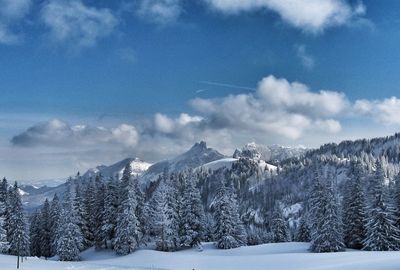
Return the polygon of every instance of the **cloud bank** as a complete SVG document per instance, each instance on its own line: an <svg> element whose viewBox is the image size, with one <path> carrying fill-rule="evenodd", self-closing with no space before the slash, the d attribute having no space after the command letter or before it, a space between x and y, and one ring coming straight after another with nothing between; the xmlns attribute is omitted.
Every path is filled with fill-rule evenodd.
<svg viewBox="0 0 400 270"><path fill-rule="evenodd" d="M94 145L111 144L117 145L118 144L128 147L132 147L136 145L138 140L138 133L134 127L126 124L122 124L114 128L95 127L84 125L77 125L71 126L62 120L54 119L49 121L36 124L20 134L13 137L11 141L13 145L27 147L39 146L58 147L66 147L73 146L81 147Z"/></svg>
<svg viewBox="0 0 400 270"><path fill-rule="evenodd" d="M212 146L229 155L237 147L249 141L257 141L261 143L275 143L294 145L312 143L312 145L339 139L346 139L345 135L350 127L346 125L346 120L351 118L352 125L357 125L357 120L370 121L371 126L389 126L393 128L399 127L400 99L395 97L379 100L359 99L351 102L341 91L320 89L316 91L302 83L269 75L260 80L255 90L239 94L215 98L197 98L189 101L192 108L192 113L183 112L177 116L158 112L151 117L122 124L116 123L108 127L78 123L72 125L62 120L55 119L35 124L10 139L14 150L9 150L10 154L23 149L31 153L41 152L46 156L56 157L63 162L69 162L81 170L103 163L111 163L119 159L135 156L154 162L181 153L196 141L205 140Z"/></svg>

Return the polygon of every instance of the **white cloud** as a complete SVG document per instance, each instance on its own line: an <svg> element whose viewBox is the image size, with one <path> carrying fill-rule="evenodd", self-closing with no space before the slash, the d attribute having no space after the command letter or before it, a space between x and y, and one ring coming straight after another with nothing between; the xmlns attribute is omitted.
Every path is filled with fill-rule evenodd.
<svg viewBox="0 0 400 270"><path fill-rule="evenodd" d="M371 101L363 99L356 101L354 105L354 110L357 115L365 116L387 125L400 125L400 99L396 97L386 98L388 99L379 100L375 100Z"/></svg>
<svg viewBox="0 0 400 270"><path fill-rule="evenodd" d="M112 134L113 141L120 143L126 146L131 147L135 146L138 142L139 138L139 135L135 127L127 124L121 124L121 125L111 130Z"/></svg>
<svg viewBox="0 0 400 270"><path fill-rule="evenodd" d="M300 45L296 45L295 48L297 57L299 58L302 64L305 68L310 70L314 68L315 64L315 62L314 57L309 54L304 44Z"/></svg>
<svg viewBox="0 0 400 270"><path fill-rule="evenodd" d="M114 128L109 129L104 127L95 127L84 125L77 125L71 126L66 122L56 119L54 119L49 121L36 124L29 128L25 131L13 137L11 141L13 145L29 147L34 146L59 147L94 146L99 144L106 145L121 145L125 147L132 147L136 145L139 139L139 135L135 127L127 124L122 124Z"/></svg>
<svg viewBox="0 0 400 270"><path fill-rule="evenodd" d="M157 131L164 133L169 133L173 132L174 128L174 123L172 119L165 115L160 113L156 113L154 119L154 126Z"/></svg>
<svg viewBox="0 0 400 270"><path fill-rule="evenodd" d="M106 8L97 8L88 6L79 0L64 1L62 0L50 0L43 6L41 17L44 23L50 29L50 35L55 42L72 44L78 48L85 47L90 47L96 44L98 40L111 34L118 22L116 18L110 10Z"/></svg>
<svg viewBox="0 0 400 270"><path fill-rule="evenodd" d="M356 6L352 6L345 0L309 0L305 1L301 0L204 0L215 10L229 14L237 14L243 12L248 12L262 9L266 9L275 12L280 16L282 20L295 27L305 30L305 31L317 33L322 31L329 27L344 25L365 14L366 10L365 6L360 1Z"/></svg>
<svg viewBox="0 0 400 270"><path fill-rule="evenodd" d="M151 22L159 24L166 24L174 22L178 19L182 12L182 0L139 0L139 7L137 13L139 16Z"/></svg>
<svg viewBox="0 0 400 270"><path fill-rule="evenodd" d="M336 91L322 90L318 92L311 92L307 85L297 82L289 82L285 79L279 79L271 75L262 79L258 87L257 93L263 100L267 104L287 111L305 114L308 115L318 115L322 117L337 115L345 109L347 105L347 100L344 94Z"/></svg>
<svg viewBox="0 0 400 270"><path fill-rule="evenodd" d="M164 114L158 113L156 113L154 117L154 129L158 132L169 134L173 133L178 134L176 133L181 133L183 128L192 124L196 124L200 123L203 119L202 117L198 116L190 116L189 114L183 113L179 115L179 117L174 119Z"/></svg>
<svg viewBox="0 0 400 270"><path fill-rule="evenodd" d="M291 83L284 79L279 79L271 75L261 80L255 93L232 95L223 98L215 99L203 99L197 98L192 101L192 105L197 111L206 116L204 121L208 127L216 129L227 128L240 131L244 130L250 133L256 131L276 135L282 135L291 139L297 139L301 137L305 131L316 130L322 130L329 133L338 133L341 129L340 123L332 118L339 115L348 106L348 102L344 94L333 91L322 90L316 93L310 91L306 85L296 82Z"/></svg>
<svg viewBox="0 0 400 270"><path fill-rule="evenodd" d="M31 8L32 2L31 0L0 0L0 43L7 44L13 44L19 42L21 38L21 34L14 31L14 26L19 24L29 12Z"/></svg>

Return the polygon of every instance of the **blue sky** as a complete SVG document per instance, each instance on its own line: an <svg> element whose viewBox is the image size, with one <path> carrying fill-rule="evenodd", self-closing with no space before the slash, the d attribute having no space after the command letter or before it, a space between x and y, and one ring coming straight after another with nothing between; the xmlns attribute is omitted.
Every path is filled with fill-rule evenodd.
<svg viewBox="0 0 400 270"><path fill-rule="evenodd" d="M399 83L400 57L398 51L400 40L400 1L292 0L197 0L123 0L113 1L75 0L65 1L0 0L0 90L0 151L0 173L11 178L26 180L63 177L102 163L110 163L129 156L137 156L153 162L181 152L198 140L205 140L226 154L250 140L265 144L303 145L314 147L326 142L385 135L396 132L400 123ZM17 170L22 165L26 170Z"/></svg>

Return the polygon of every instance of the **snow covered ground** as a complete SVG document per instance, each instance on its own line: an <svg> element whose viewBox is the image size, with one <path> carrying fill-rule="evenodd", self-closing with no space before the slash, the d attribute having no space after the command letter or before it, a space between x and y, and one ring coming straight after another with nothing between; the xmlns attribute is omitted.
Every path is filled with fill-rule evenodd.
<svg viewBox="0 0 400 270"><path fill-rule="evenodd" d="M283 243L244 247L230 250L218 250L214 248L212 243L204 243L204 251L200 252L195 249L169 253L143 249L127 256L118 257L111 252L104 251L98 252L91 249L82 253L82 262L69 262L47 261L35 258L30 258L22 264L20 269L35 270L47 270L51 269L62 270L111 270L134 269L141 270L145 269L152 270L162 269L181 270L235 270L243 269L250 270L280 269L278 270L295 269L299 270L306 269L315 270L330 269L353 270L361 269L366 270L378 269L382 270L395 269L400 269L400 252L370 252L350 250L346 252L317 254L307 252L308 244L304 243ZM0 269L15 269L16 256L0 255Z"/></svg>

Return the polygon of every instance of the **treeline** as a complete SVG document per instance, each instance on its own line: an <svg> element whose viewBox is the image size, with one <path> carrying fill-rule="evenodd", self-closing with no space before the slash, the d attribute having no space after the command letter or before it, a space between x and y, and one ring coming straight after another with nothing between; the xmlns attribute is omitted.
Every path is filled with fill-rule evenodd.
<svg viewBox="0 0 400 270"><path fill-rule="evenodd" d="M97 249L111 249L121 256L134 252L139 246L154 242L156 250L165 251L173 251L186 248L197 247L201 248L200 242L206 239L214 239L219 248L231 248L245 245L247 241L244 227L240 219L235 195L233 187L224 184L219 187L218 194L213 204L214 213L213 222L208 222L197 184L198 180L195 173L191 171L187 171L175 174L164 174L159 178L157 187L148 200L139 186L137 179L131 177L131 169L129 164L124 168L122 180L110 179L106 181L99 175L94 179L83 185L79 175L74 179L69 179L67 183L67 189L62 200L55 196L51 202L46 200L41 210L36 212L31 219L30 230L30 252L31 256L48 257L58 255L60 260L79 260L79 253L85 249L93 246Z"/></svg>
<svg viewBox="0 0 400 270"><path fill-rule="evenodd" d="M328 158L313 159L305 168L297 170L297 174L288 171L251 187L247 182L254 176L254 166L243 161L241 165L212 172L190 170L177 173L164 173L151 188L152 192L143 192L137 179L132 177L129 163L125 168L121 179L103 179L99 174L93 179L83 179L78 175L68 180L65 193L44 202L43 207L31 216L29 228L25 219L18 186L9 187L6 179L2 181L0 197L0 251L4 253L46 257L58 256L60 260L79 260L80 252L90 247L114 250L117 254L124 255L131 253L141 246L152 244L157 250L171 251L200 246L202 241L213 241L219 249L227 249L247 245L275 242L302 241L311 243L310 248L312 252L335 252L350 248L368 250L400 250L400 175L391 180L387 176L387 167L383 166L382 159L378 159L372 164L357 160L345 161L345 177L341 174L341 180L333 172L341 167L333 167ZM305 192L301 202L301 210L288 226L288 197L296 186L299 192ZM255 209L259 205L269 205L258 212L268 211L261 217L248 218L249 209ZM300 177L308 178L307 182L299 181Z"/></svg>
<svg viewBox="0 0 400 270"><path fill-rule="evenodd" d="M305 203L306 207L298 226L296 237L296 241L311 241L310 249L315 252L332 252L343 251L346 247L356 249L376 251L389 251L400 250L400 176L396 177L394 181L390 181L386 176L382 164L378 159L371 174L360 162L352 161L347 180L344 184L343 197L338 191L337 184L331 174L318 170L318 166L314 166L314 176L307 201Z"/></svg>

